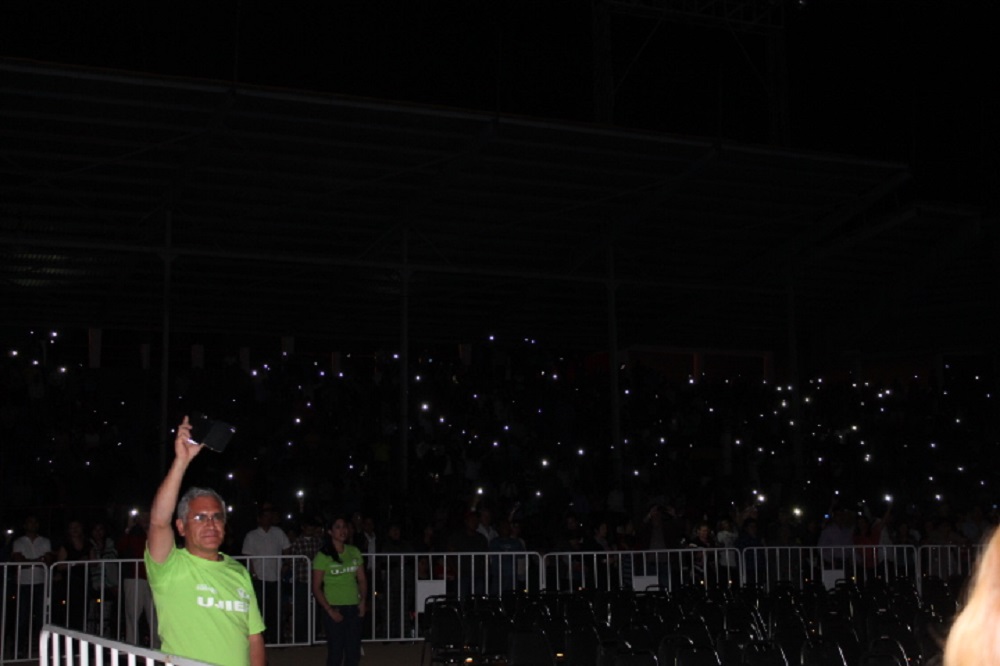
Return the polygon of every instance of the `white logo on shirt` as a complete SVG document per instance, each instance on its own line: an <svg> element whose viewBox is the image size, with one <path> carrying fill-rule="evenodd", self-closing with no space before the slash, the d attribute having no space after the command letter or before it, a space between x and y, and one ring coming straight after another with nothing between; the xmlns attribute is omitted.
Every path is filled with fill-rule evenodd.
<svg viewBox="0 0 1000 666"><path fill-rule="evenodd" d="M207 608L216 608L221 610L242 613L247 613L249 609L247 601L238 600L217 600L213 597L198 596L197 601L198 605Z"/></svg>

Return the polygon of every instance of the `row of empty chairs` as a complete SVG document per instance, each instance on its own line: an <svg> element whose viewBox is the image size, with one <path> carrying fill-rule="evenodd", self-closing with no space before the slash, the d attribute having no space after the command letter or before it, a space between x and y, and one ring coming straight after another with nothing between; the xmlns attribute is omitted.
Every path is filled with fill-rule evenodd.
<svg viewBox="0 0 1000 666"><path fill-rule="evenodd" d="M828 590L820 584L778 585L769 592L757 587L714 589L691 585L670 593L656 588L637 592L633 590L519 593L500 596L434 597L427 598L424 626L428 627L422 662L484 664L515 666L712 666L919 666L937 661L949 622L956 610L956 593L962 582L930 579L922 581L925 594L921 596L911 581L869 580L862 589L847 579Z"/></svg>

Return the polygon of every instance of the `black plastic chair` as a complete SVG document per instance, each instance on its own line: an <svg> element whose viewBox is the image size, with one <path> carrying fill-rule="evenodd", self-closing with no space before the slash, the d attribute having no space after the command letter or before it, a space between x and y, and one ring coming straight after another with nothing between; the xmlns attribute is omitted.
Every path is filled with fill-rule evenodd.
<svg viewBox="0 0 1000 666"><path fill-rule="evenodd" d="M808 632L804 623L801 618L797 618L798 622L787 622L777 627L772 635L772 640L780 645L783 651L786 656L790 655L795 656L800 655L803 646L809 638Z"/></svg>
<svg viewBox="0 0 1000 666"><path fill-rule="evenodd" d="M652 634L646 625L633 623L620 629L618 633L618 642L620 646L624 645L627 651L637 653L642 652L655 653L658 645L654 640Z"/></svg>
<svg viewBox="0 0 1000 666"><path fill-rule="evenodd" d="M668 634L662 638L657 648L657 656L660 666L675 666L677 655L682 649L689 648L694 646L694 642L689 636L678 634Z"/></svg>
<svg viewBox="0 0 1000 666"><path fill-rule="evenodd" d="M564 643L565 647L563 661L564 666L597 666L602 647L601 640L596 628L592 625L579 625L568 628L564 635Z"/></svg>
<svg viewBox="0 0 1000 666"><path fill-rule="evenodd" d="M763 639L751 630L746 629L740 630L726 630L715 639L715 650L724 666L736 666L740 664L745 647L751 643Z"/></svg>
<svg viewBox="0 0 1000 666"><path fill-rule="evenodd" d="M786 656L780 644L774 641L754 641L747 645L742 657L742 666L790 666Z"/></svg>
<svg viewBox="0 0 1000 666"><path fill-rule="evenodd" d="M901 666L906 666L909 662L909 656L903 646L896 640L889 636L881 636L873 639L869 644L868 649L865 653L867 655L874 655L883 654L891 656L898 660Z"/></svg>
<svg viewBox="0 0 1000 666"><path fill-rule="evenodd" d="M539 629L531 630L513 629L508 636L507 666L555 666L555 656L548 639L544 632Z"/></svg>
<svg viewBox="0 0 1000 666"><path fill-rule="evenodd" d="M703 620L699 617L686 617L678 623L671 633L688 636L695 645L703 647L710 647L714 648L714 638Z"/></svg>
<svg viewBox="0 0 1000 666"><path fill-rule="evenodd" d="M692 646L680 648L677 654L675 664L677 666L721 666L721 660L716 650L711 648Z"/></svg>
<svg viewBox="0 0 1000 666"><path fill-rule="evenodd" d="M558 617L549 617L541 620L536 626L543 631L548 639L551 647L554 653L563 653L565 650L565 634L568 624L565 619Z"/></svg>
<svg viewBox="0 0 1000 666"><path fill-rule="evenodd" d="M831 639L818 637L814 637L804 643L800 653L800 662L802 666L849 666L843 651L838 643Z"/></svg>
<svg viewBox="0 0 1000 666"><path fill-rule="evenodd" d="M427 638L424 643L421 655L422 666L429 651L430 657L430 663L456 663L464 661L469 654L466 644L466 629L460 610L456 607L449 605L440 605L430 610L430 625Z"/></svg>
<svg viewBox="0 0 1000 666"><path fill-rule="evenodd" d="M534 600L526 603L517 609L513 618L514 622L518 627L529 628L535 626L544 619L550 618L550 612L548 606L540 600Z"/></svg>
<svg viewBox="0 0 1000 666"><path fill-rule="evenodd" d="M572 594L574 595L566 595L560 599L559 604L561 610L560 614L571 626L588 625L595 625L597 622L593 606L588 599L580 595Z"/></svg>
<svg viewBox="0 0 1000 666"><path fill-rule="evenodd" d="M843 652L845 659L849 665L856 664L864 650L856 632L849 620L838 615L825 615L820 622L819 633L822 638L835 641Z"/></svg>
<svg viewBox="0 0 1000 666"><path fill-rule="evenodd" d="M748 633L759 640L765 639L763 622L756 610L743 602L735 602L726 606L724 612L724 628L726 632L739 632Z"/></svg>
<svg viewBox="0 0 1000 666"><path fill-rule="evenodd" d="M651 653L644 652L638 653L620 653L615 657L614 666L658 666L657 657Z"/></svg>
<svg viewBox="0 0 1000 666"><path fill-rule="evenodd" d="M481 662L489 663L500 662L507 658L508 637L512 627L511 622L504 617L495 616L484 619L480 624L480 633L476 652Z"/></svg>
<svg viewBox="0 0 1000 666"><path fill-rule="evenodd" d="M861 657L858 663L861 666L905 666L893 655L878 653L864 653Z"/></svg>

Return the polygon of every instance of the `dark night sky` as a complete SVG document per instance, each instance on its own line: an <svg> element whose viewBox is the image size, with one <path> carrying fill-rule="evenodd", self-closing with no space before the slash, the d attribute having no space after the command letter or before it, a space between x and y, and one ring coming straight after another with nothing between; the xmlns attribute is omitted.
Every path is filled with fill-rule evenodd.
<svg viewBox="0 0 1000 666"><path fill-rule="evenodd" d="M224 80L418 102L588 122L592 117L592 59L589 3L582 0L487 1L483 0L293 3L224 0L197 4L115 2L83 3L67 0L6 0L0 8L0 55ZM996 209L1000 137L996 127L998 67L993 33L1000 10L991 2L942 3L923 0L812 0L787 6L787 63L792 147L912 163L918 198L981 204ZM696 27L671 21L613 15L612 28L617 125L759 143L768 142L765 47L762 38L719 28Z"/></svg>

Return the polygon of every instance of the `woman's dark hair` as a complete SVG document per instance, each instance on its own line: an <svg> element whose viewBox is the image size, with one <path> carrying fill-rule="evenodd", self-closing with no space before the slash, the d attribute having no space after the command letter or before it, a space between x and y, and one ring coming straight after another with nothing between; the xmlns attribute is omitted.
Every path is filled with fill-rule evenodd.
<svg viewBox="0 0 1000 666"><path fill-rule="evenodd" d="M342 563L340 555L333 542L328 533L324 539L324 544L319 551L329 556L337 563ZM343 521L346 525L350 524L350 520L349 516L343 515L336 515L333 519L328 522L324 523L324 532L329 533L332 529L334 524L339 520Z"/></svg>

